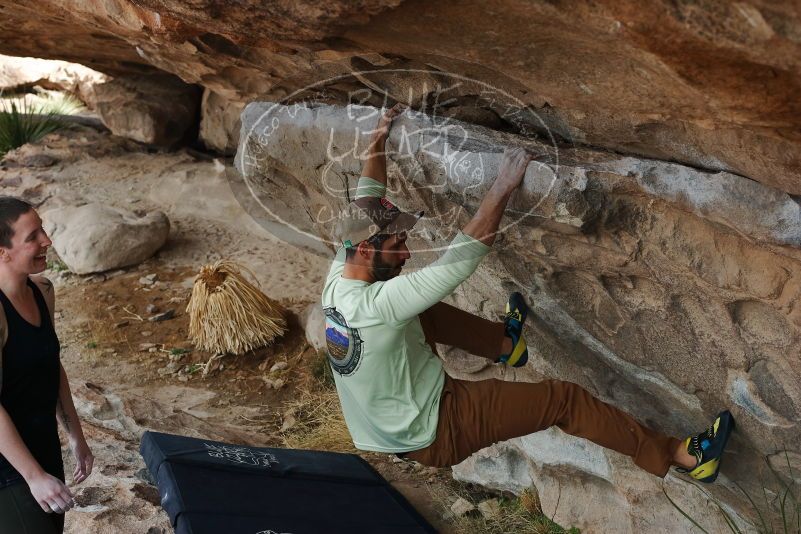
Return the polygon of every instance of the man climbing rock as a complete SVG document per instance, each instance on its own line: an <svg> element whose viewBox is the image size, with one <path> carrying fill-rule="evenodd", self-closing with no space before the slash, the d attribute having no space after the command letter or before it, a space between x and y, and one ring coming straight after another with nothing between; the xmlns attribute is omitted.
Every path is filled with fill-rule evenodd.
<svg viewBox="0 0 801 534"><path fill-rule="evenodd" d="M446 375L435 351L436 343L454 346L504 365L523 366L529 357L522 332L528 309L522 295L513 292L507 304L504 322L494 322L473 315L441 302L472 274L491 247L509 198L521 183L531 157L522 149L506 150L497 176L472 219L455 237L444 254L434 263L413 273L400 274L405 262L411 256L406 244L407 234L422 215L402 212L384 197L387 180L384 147L393 119L404 110L398 104L381 116L375 129L354 200L341 215L336 232L342 243L328 275L321 299L325 310L328 353L347 426L357 449L397 454L427 465L443 467L457 464L473 453L496 442L557 426L561 430L630 456L639 467L662 478L672 465L705 483L716 480L724 448L735 423L729 411L720 412L709 429L680 441L645 427L629 415L597 399L577 384L556 380L528 383L489 380L473 382L456 380Z"/></svg>

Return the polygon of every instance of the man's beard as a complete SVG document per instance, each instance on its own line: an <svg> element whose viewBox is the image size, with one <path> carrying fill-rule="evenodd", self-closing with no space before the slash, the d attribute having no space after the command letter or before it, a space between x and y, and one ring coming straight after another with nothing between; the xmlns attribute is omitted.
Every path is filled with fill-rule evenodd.
<svg viewBox="0 0 801 534"><path fill-rule="evenodd" d="M371 268L373 277L377 281L387 281L397 276L400 272L402 265L397 266L393 266L383 261L381 253L378 252L374 255Z"/></svg>

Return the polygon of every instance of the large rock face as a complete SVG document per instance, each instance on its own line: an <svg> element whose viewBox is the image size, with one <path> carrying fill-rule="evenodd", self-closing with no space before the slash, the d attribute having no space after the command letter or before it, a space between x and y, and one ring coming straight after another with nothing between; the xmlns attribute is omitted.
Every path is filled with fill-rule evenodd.
<svg viewBox="0 0 801 534"><path fill-rule="evenodd" d="M339 102L359 98L358 88L370 87L402 100L419 98L438 81L422 71L453 73L484 81L517 96L525 105L540 111L549 128L567 140L637 155L677 161L708 169L734 172L794 194L801 194L799 79L801 65L801 14L798 4L756 0L724 3L707 0L608 0L580 2L495 0L490 9L485 2L452 0L434 3L394 0L332 1L323 5L303 0L275 2L210 0L188 3L175 0L97 0L35 0L23 3L0 0L0 53L66 59L112 74L135 75L158 68L211 90L228 101L242 103L261 97L280 98L311 83L321 83L318 91ZM481 96L453 87L454 104Z"/></svg>
<svg viewBox="0 0 801 534"><path fill-rule="evenodd" d="M237 113L251 100L374 105L400 100L439 119L458 119L448 136L430 133L441 126L408 116L406 125L430 130L394 138L396 144L415 142L393 165L394 194L401 202L440 216L423 224L419 244L443 245L476 205L506 143L523 144L544 154L527 176L525 189L517 198L504 242L456 298L456 303L489 316L511 287L525 290L536 307L529 334L540 354L529 369L510 378L533 379L536 372L577 381L656 427L679 434L703 424L717 409L730 405L739 419L736 462L730 460L713 496L744 512L731 480L753 488L756 452L765 455L799 442L801 297L798 203L801 187L801 10L797 2L684 0L496 1L336 0L322 4L308 1L146 0L0 0L0 53L64 59L125 79L167 72L204 89L200 137L210 148L229 153L239 140L253 172L238 191L268 229L299 244L328 254L330 231L325 219L345 202L341 194L355 185L359 167L353 145L352 117L335 108L299 109L272 133L256 106L247 110L240 140ZM601 492L625 483L626 461L611 461L603 477L576 458L564 470L541 467L523 443L511 443L535 481L576 477ZM638 478L635 491L610 495L609 508L629 510L631 529L658 524L640 521L645 517L672 517L655 484ZM607 515L572 516L562 507L565 522L605 523ZM338 143L328 146L331 130Z"/></svg>
<svg viewBox="0 0 801 534"><path fill-rule="evenodd" d="M532 139L413 112L397 118L388 142L391 198L405 208L426 211L411 240L418 266L430 260L468 219L496 174L503 146L521 145L542 156L532 163L503 223L504 235L477 273L455 295L456 304L487 317L497 317L509 289L522 290L533 307L527 335L533 353L530 365L506 378L534 381L544 374L575 382L663 432L681 437L704 427L721 408L729 407L739 421L731 452L713 496L747 519L751 515L734 483L757 493L760 456L781 457L784 446L796 455L801 438L801 375L797 362L801 328L801 311L795 304L801 292L801 212L795 200L785 193L732 174L707 172L678 164L623 156L586 148L562 148ZM377 109L361 106L253 104L244 109L237 164L243 179L233 181L235 191L263 225L293 243L330 254L335 214L352 196ZM556 518L602 533L612 524L615 532L674 532L688 526L663 495L659 479L636 471L630 460L555 431L497 446L455 469L458 476L517 491L534 481L553 510L559 494L549 484L560 484L562 503L585 502L587 492L605 496L596 507L561 505ZM688 511L703 513L692 501L696 491L683 479L670 476L667 489Z"/></svg>
<svg viewBox="0 0 801 534"><path fill-rule="evenodd" d="M76 95L84 102L88 101L91 89L95 85L108 81L109 77L78 64L59 61L44 60L33 58L23 58L0 55L0 91L9 92L18 91L36 86L51 90L65 91Z"/></svg>
<svg viewBox="0 0 801 534"><path fill-rule="evenodd" d="M197 87L186 84L176 77L168 75L149 75L132 78L121 76L92 87L91 105L95 108L106 126L115 134L148 144L167 146L175 145L186 137L188 132L196 125L200 99L200 93Z"/></svg>

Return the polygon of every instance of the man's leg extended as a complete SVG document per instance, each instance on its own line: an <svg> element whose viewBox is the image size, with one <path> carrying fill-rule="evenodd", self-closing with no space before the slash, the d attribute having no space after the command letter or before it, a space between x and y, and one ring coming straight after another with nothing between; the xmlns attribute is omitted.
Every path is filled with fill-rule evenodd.
<svg viewBox="0 0 801 534"><path fill-rule="evenodd" d="M419 317L427 341L436 352L434 343L440 343L462 349L472 354L487 358L493 361L497 360L501 353L504 340L510 345L512 341L505 337L504 323L487 320L445 303L439 302L424 312Z"/></svg>
<svg viewBox="0 0 801 534"><path fill-rule="evenodd" d="M444 466L459 463L473 453L494 443L529 434L555 426L570 434L588 439L600 445L633 457L637 465L658 476L664 476L674 459L680 441L644 427L630 415L597 399L577 384L550 379L539 383L520 383L492 380L475 382L461 381L447 377L440 403L440 416L436 441L426 449L409 453L407 457L432 465ZM502 352L503 342L511 343L505 335L504 323L489 321L444 303L439 303L419 316L426 338L433 348L435 342L457 347L495 361Z"/></svg>
<svg viewBox="0 0 801 534"><path fill-rule="evenodd" d="M408 453L407 457L428 465L445 466L460 462L475 452L494 443L529 434L555 426L569 434L588 439L602 446L630 456L638 466L655 475L662 477L666 475L681 441L644 427L628 414L597 399L578 385L556 380L548 380L537 383L508 382L493 380L474 382L458 381L447 376L440 407L440 418L435 442L425 449Z"/></svg>

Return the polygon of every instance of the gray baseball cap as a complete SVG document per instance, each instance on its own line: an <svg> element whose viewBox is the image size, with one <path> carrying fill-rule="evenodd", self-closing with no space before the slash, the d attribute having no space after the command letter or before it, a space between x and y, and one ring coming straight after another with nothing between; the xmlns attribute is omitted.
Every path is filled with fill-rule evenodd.
<svg viewBox="0 0 801 534"><path fill-rule="evenodd" d="M409 231L423 215L422 211L415 213L403 212L384 197L363 197L351 202L340 214L335 230L336 237L347 247L355 246L360 242L377 234L397 234Z"/></svg>

